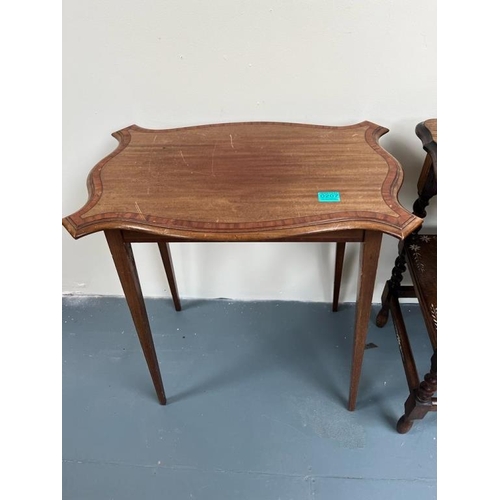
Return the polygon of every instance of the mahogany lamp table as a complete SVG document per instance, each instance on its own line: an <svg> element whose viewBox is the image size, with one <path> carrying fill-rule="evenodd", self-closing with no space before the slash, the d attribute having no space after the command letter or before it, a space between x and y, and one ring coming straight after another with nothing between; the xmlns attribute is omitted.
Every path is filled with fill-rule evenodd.
<svg viewBox="0 0 500 500"><path fill-rule="evenodd" d="M422 221L399 204L397 195L403 180L403 172L399 162L379 145L377 140L389 130L365 120L355 125L338 127L287 123L259 122L218 124L163 130L146 129L133 125L112 134L119 142L119 146L92 169L87 180L89 199L80 210L63 219L63 225L75 239L100 231L104 231L144 354L160 404L166 404L166 398L131 244L149 242L158 243L176 309L180 307L168 243L176 242L359 242L361 247L348 410L355 408L382 237L384 233L402 239L420 226Z"/></svg>

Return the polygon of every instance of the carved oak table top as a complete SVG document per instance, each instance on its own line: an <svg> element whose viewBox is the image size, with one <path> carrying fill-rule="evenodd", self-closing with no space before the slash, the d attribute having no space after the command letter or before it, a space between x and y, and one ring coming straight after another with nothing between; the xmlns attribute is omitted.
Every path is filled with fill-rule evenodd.
<svg viewBox="0 0 500 500"><path fill-rule="evenodd" d="M403 180L403 172L399 162L380 146L377 140L389 130L366 120L355 125L339 127L283 123L259 122L216 124L165 130L150 130L133 125L112 134L119 142L118 147L93 168L87 179L89 199L81 209L63 219L63 225L74 238L104 230L123 287L160 402L165 405L166 400L130 242L158 242L175 302L176 290L167 242L176 241L353 241L361 243L360 265L349 408L354 410L382 234L403 238L420 226L422 221L399 204L397 196Z"/></svg>

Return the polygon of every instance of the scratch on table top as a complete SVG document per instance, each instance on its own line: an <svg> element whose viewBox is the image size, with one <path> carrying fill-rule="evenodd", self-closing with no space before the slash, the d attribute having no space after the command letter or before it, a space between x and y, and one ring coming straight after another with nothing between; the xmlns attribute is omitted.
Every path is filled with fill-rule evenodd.
<svg viewBox="0 0 500 500"><path fill-rule="evenodd" d="M191 174L196 174L204 176L210 177L210 174L204 172L196 171L198 170L193 170L192 169Z"/></svg>
<svg viewBox="0 0 500 500"><path fill-rule="evenodd" d="M214 145L214 147L212 153L212 161L211 166L212 176L215 177L214 168L214 156L217 144L216 142Z"/></svg>
<svg viewBox="0 0 500 500"><path fill-rule="evenodd" d="M233 138L232 139L232 134L229 135L232 149L234 149Z"/></svg>
<svg viewBox="0 0 500 500"><path fill-rule="evenodd" d="M143 220L146 220L146 217L144 215L137 202L135 202L135 205Z"/></svg>
<svg viewBox="0 0 500 500"><path fill-rule="evenodd" d="M188 165L189 167L189 165L185 159L183 154L182 150L180 150L180 154L183 160L187 167Z"/></svg>

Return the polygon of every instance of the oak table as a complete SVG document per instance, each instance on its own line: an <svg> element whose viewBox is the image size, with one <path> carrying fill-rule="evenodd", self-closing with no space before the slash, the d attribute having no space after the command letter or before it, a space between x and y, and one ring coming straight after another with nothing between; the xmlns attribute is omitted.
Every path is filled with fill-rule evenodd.
<svg viewBox="0 0 500 500"><path fill-rule="evenodd" d="M135 124L111 134L119 141L118 147L92 169L87 179L88 201L80 210L63 219L63 225L74 238L104 231L137 332L160 404L167 403L131 244L149 242L158 243L176 309L180 306L168 243L173 242L269 242L274 241L341 242L359 242L361 247L348 410L355 409L382 235L387 233L401 240L421 225L422 221L399 204L397 195L403 180L403 172L399 162L380 146L377 140L389 130L368 121L353 125L338 127L291 123L256 122L216 124L163 130L144 129Z"/></svg>

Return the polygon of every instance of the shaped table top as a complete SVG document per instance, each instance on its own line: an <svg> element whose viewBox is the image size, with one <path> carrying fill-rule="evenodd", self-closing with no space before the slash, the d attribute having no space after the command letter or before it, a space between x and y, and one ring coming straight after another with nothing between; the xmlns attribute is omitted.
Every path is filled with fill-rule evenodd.
<svg viewBox="0 0 500 500"><path fill-rule="evenodd" d="M89 200L80 210L63 219L63 224L75 239L101 230L116 229L137 231L174 238L204 241L258 241L344 230L376 230L402 238L420 226L421 220L399 204L397 195L404 177L400 163L378 144L378 139L389 130L367 121L354 125L341 127L269 122L230 123L161 130L150 130L133 125L112 134L119 142L118 148L93 167L87 181Z"/></svg>

